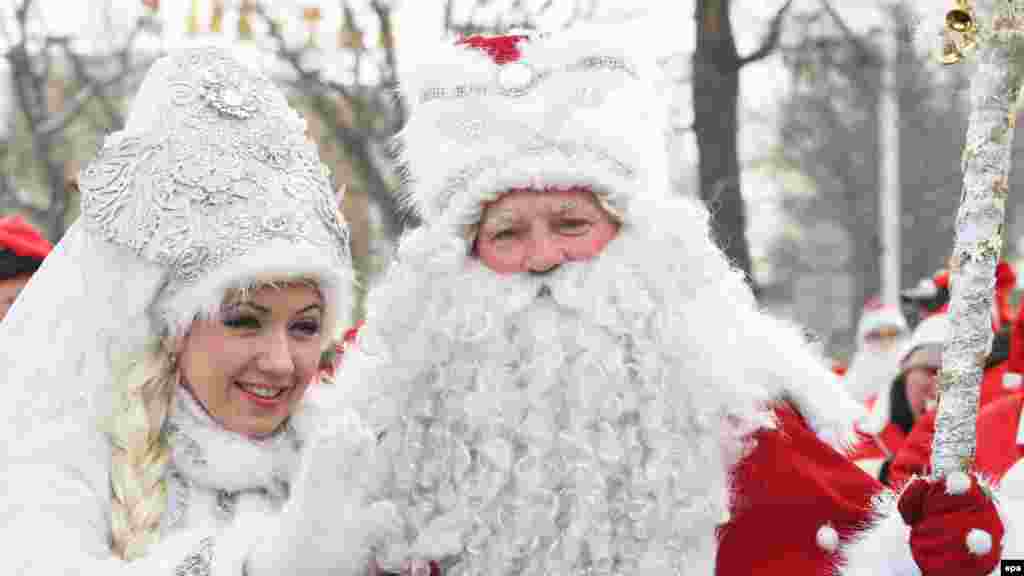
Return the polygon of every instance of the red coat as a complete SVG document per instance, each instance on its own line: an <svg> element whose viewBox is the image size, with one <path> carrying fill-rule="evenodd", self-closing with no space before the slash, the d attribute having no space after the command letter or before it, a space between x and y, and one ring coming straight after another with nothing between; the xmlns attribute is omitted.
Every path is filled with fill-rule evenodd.
<svg viewBox="0 0 1024 576"><path fill-rule="evenodd" d="M981 472L995 481L1002 479L1003 475L1015 464L1024 458L1024 446L1017 441L1020 430L1022 408L1024 408L1024 393L1018 393L991 403L978 413L977 428L976 467Z"/></svg>
<svg viewBox="0 0 1024 576"><path fill-rule="evenodd" d="M908 435L895 423L889 421L879 434L871 434L858 430L858 441L848 453L848 458L866 472L875 478L879 478L882 464L896 455L902 447ZM867 410L871 410L876 400L877 396L873 396L866 401Z"/></svg>
<svg viewBox="0 0 1024 576"><path fill-rule="evenodd" d="M838 535L840 548L870 520L871 497L883 490L883 486L858 468L844 456L820 440L796 411L789 408L777 410L779 425L777 430L761 430L756 435L757 446L734 470L734 502L731 520L720 529L716 576L746 576L752 574L786 574L791 576L833 575L839 552L826 550L818 544L819 533L826 524Z"/></svg>
<svg viewBox="0 0 1024 576"><path fill-rule="evenodd" d="M848 458L860 468L876 479L880 476L881 470L884 462L893 458L902 448L906 440L907 436L899 426L890 421L879 434L868 434L864 432L858 431L858 441L848 454Z"/></svg>
<svg viewBox="0 0 1024 576"><path fill-rule="evenodd" d="M1008 369L1011 362L1005 361L985 370L983 377L979 401L979 409L983 408L989 404L1000 399L1013 394L1020 389L1016 387L1006 385Z"/></svg>
<svg viewBox="0 0 1024 576"><path fill-rule="evenodd" d="M1024 391L1002 398L983 407L979 412L976 427L976 449L975 470L997 483L1010 467L1024 457L1024 447L1016 442L1024 399ZM901 487L913 474L926 475L930 467L931 444L934 434L935 412L927 415L917 424L891 466L890 475L890 486Z"/></svg>

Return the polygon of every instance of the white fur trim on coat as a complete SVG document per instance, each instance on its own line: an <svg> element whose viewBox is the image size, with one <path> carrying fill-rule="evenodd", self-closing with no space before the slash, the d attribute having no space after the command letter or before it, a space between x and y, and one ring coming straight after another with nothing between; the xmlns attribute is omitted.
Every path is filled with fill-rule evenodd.
<svg viewBox="0 0 1024 576"><path fill-rule="evenodd" d="M301 574L308 576L364 574L376 542L398 530L394 509L368 500L368 472L371 468L374 439L356 415L346 409L344 400L336 390L323 387L317 390L315 402L320 416L310 434L293 490L276 526L254 536L256 543L247 561L247 576L276 576L280 574Z"/></svg>
<svg viewBox="0 0 1024 576"><path fill-rule="evenodd" d="M1019 460L1010 467L1002 477L999 482L1000 492L1006 497L1024 501L1024 460Z"/></svg>
<svg viewBox="0 0 1024 576"><path fill-rule="evenodd" d="M871 525L859 533L840 549L840 568L838 572L839 576L920 576L920 570L913 559L909 543L910 528L905 524L897 508L897 495L887 490L874 498Z"/></svg>

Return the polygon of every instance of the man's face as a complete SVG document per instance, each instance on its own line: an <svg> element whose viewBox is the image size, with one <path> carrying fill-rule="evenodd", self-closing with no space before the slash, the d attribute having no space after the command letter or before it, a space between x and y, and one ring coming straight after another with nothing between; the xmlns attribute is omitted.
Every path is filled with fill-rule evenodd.
<svg viewBox="0 0 1024 576"><path fill-rule="evenodd" d="M18 296L31 277L31 274L21 274L11 278L0 280L0 321L4 318Z"/></svg>
<svg viewBox="0 0 1024 576"><path fill-rule="evenodd" d="M556 268L565 262L586 260L598 255L618 232L619 225L590 192L582 189L559 191L516 190L508 193L485 207L475 245L476 252L482 263L492 270L501 274L523 272L545 272Z"/></svg>
<svg viewBox="0 0 1024 576"><path fill-rule="evenodd" d="M900 343L906 332L895 326L884 326L865 334L864 339L865 348L872 351L885 351L892 350L896 345Z"/></svg>

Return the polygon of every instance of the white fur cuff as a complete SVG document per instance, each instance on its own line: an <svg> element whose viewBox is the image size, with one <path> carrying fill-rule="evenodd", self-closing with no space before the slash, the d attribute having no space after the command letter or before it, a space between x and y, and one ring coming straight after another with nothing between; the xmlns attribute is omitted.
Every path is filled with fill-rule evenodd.
<svg viewBox="0 0 1024 576"><path fill-rule="evenodd" d="M920 571L912 557L909 542L910 529L904 522L897 508L897 495L887 490L874 498L872 516L874 520L871 526L861 532L845 546L841 550L841 563L839 573L842 576L920 576Z"/></svg>

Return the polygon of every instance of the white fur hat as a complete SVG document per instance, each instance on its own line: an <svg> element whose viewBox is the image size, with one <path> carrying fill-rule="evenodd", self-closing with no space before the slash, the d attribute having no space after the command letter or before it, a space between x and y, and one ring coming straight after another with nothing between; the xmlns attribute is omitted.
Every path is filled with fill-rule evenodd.
<svg viewBox="0 0 1024 576"><path fill-rule="evenodd" d="M427 222L449 224L459 236L478 221L482 205L513 188L547 189L583 186L590 188L614 215L628 222L632 202L641 195L650 197L667 192L669 182L665 133L667 106L655 87L654 59L637 50L646 42L629 42L623 29L592 25L548 35L471 38L461 42L415 47L404 63L401 90L411 114L398 139L408 181L406 202Z"/></svg>
<svg viewBox="0 0 1024 576"><path fill-rule="evenodd" d="M891 305L882 305L874 303L870 303L865 306L859 321L857 329L857 335L858 341L863 341L867 335L882 328L894 328L904 334L908 329L908 325L904 316L898 307Z"/></svg>
<svg viewBox="0 0 1024 576"><path fill-rule="evenodd" d="M948 314L941 313L930 316L918 324L905 348L900 361L901 365L907 361L913 352L921 348L927 347L940 350L950 336L950 324Z"/></svg>

